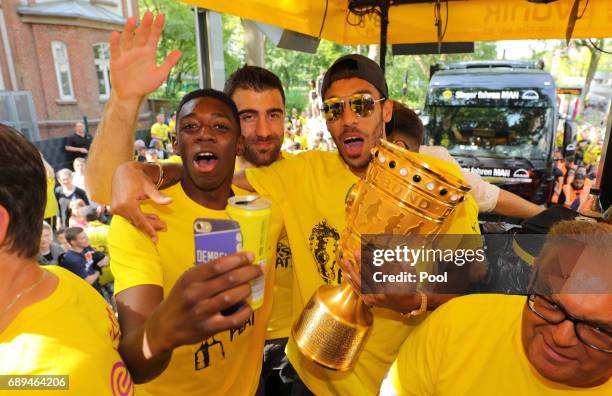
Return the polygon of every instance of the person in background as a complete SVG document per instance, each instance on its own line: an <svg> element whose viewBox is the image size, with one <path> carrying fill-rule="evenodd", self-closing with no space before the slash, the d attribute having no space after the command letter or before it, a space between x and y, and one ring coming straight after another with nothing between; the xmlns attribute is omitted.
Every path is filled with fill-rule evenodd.
<svg viewBox="0 0 612 396"><path fill-rule="evenodd" d="M156 139L152 139L149 145L149 151L151 148L155 150L157 154L157 158L160 160L166 159L166 153L162 145L161 141Z"/></svg>
<svg viewBox="0 0 612 396"><path fill-rule="evenodd" d="M147 150L145 142L139 139L134 142L134 157L136 161L141 162L145 162L146 160L146 152Z"/></svg>
<svg viewBox="0 0 612 396"><path fill-rule="evenodd" d="M541 396L566 395L612 395L612 228L604 224L574 221L556 224L550 231L545 245L537 259L530 294L526 296L514 295L475 294L456 298L446 303L433 313L407 338L380 389L380 396L428 395L451 396L485 395L537 395Z"/></svg>
<svg viewBox="0 0 612 396"><path fill-rule="evenodd" d="M84 228L88 225L84 215L83 209L88 207L82 199L77 199L70 202L70 217L68 223L69 227L80 227Z"/></svg>
<svg viewBox="0 0 612 396"><path fill-rule="evenodd" d="M57 221L59 212L58 203L55 194L55 185L56 181L55 176L55 172L52 166L45 160L44 156L40 153L45 168L46 176L46 190L46 204L44 214L44 221L51 226L53 230L57 229L58 221Z"/></svg>
<svg viewBox="0 0 612 396"><path fill-rule="evenodd" d="M83 208L83 214L87 222L85 230L89 240L90 245L96 250L106 254L108 253L108 246L107 241L108 237L109 225L101 221L100 214L96 208L90 206Z"/></svg>
<svg viewBox="0 0 612 396"><path fill-rule="evenodd" d="M317 95L318 99L318 104L319 112L320 114L320 107L322 104L322 86L325 73L326 69L320 68L319 76L317 77L316 82Z"/></svg>
<svg viewBox="0 0 612 396"><path fill-rule="evenodd" d="M66 251L70 250L70 246L66 240L65 235L65 231L66 229L62 227L58 229L56 234L57 240L61 246L64 251Z"/></svg>
<svg viewBox="0 0 612 396"><path fill-rule="evenodd" d="M77 122L75 125L75 129L74 134L67 138L65 147L65 151L67 152L70 163L73 163L75 158L85 158L87 157L92 140L91 136L86 133L85 126L82 122Z"/></svg>
<svg viewBox="0 0 612 396"><path fill-rule="evenodd" d="M320 116L319 101L316 84L315 80L310 80L309 85L310 90L309 93L309 103L310 117L316 117Z"/></svg>
<svg viewBox="0 0 612 396"><path fill-rule="evenodd" d="M77 396L92 394L106 395L119 394L127 396L134 396L134 383L117 349L121 335L117 320L108 304L90 287L65 269L52 265L40 266L36 260L40 247L46 191L45 170L38 150L17 131L4 125L0 125L0 191L0 286L0 374L5 378L22 378L27 375L62 375L55 384L65 385L66 390L52 391L48 393ZM12 392L2 390L3 394L35 394L39 392L26 390Z"/></svg>
<svg viewBox="0 0 612 396"><path fill-rule="evenodd" d="M176 112L172 112L168 126L169 128L169 132L171 139L176 133Z"/></svg>
<svg viewBox="0 0 612 396"><path fill-rule="evenodd" d="M585 175L581 173L576 173L571 183L566 184L562 189L562 193L559 198L559 204L571 209L576 210L583 205L587 198L589 194L589 190L585 186Z"/></svg>
<svg viewBox="0 0 612 396"><path fill-rule="evenodd" d="M86 191L85 184L85 174L86 162L84 158L76 158L73 162L73 166L74 170L73 175L73 184L77 187L81 188L82 190Z"/></svg>
<svg viewBox="0 0 612 396"><path fill-rule="evenodd" d="M158 151L154 149L148 149L146 152L146 162L159 162Z"/></svg>
<svg viewBox="0 0 612 396"><path fill-rule="evenodd" d="M511 193L483 180L478 174L462 168L458 162L452 157L444 147L438 146L428 146L422 145L424 130L423 124L416 113L399 102L394 102L394 114L392 119L386 126L388 140L412 151L433 156L453 164L458 168L472 189L470 192L478 205L480 212L492 212L505 216L524 219L530 218L542 212L543 208L528 201L515 194Z"/></svg>
<svg viewBox="0 0 612 396"><path fill-rule="evenodd" d="M70 202L79 199L83 200L86 205L89 205L89 200L85 191L73 184L72 177L72 172L68 169L62 169L55 174L60 185L55 190L55 194L59 207L60 221L61 227L68 227L70 215Z"/></svg>
<svg viewBox="0 0 612 396"><path fill-rule="evenodd" d="M83 279L94 287L105 299L110 304L112 304L112 299L113 291L100 285L99 280L102 268L109 265L109 257L102 253L97 251L90 246L88 238L83 228L79 227L66 228L65 235L66 239L71 248L66 252L58 264L67 269Z"/></svg>
<svg viewBox="0 0 612 396"><path fill-rule="evenodd" d="M64 254L64 249L58 244L53 241L53 231L51 227L48 223L44 222L43 221L43 225L41 237L39 250L37 260L40 265L58 265L58 262L61 255Z"/></svg>
<svg viewBox="0 0 612 396"><path fill-rule="evenodd" d="M169 141L169 128L165 122L165 118L163 114L158 114L156 118L156 123L151 126L150 131L151 139L156 139L161 141L165 146Z"/></svg>

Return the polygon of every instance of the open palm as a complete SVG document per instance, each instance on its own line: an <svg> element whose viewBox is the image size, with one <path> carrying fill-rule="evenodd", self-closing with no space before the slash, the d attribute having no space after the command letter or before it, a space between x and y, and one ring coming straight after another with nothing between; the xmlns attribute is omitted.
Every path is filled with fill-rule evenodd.
<svg viewBox="0 0 612 396"><path fill-rule="evenodd" d="M177 49L169 53L162 64L158 66L156 56L158 44L164 23L164 16L158 14L155 18L151 12L146 12L142 19L140 26L136 27L136 20L130 16L126 22L123 33L114 32L111 36L110 43L111 58L110 63L111 81L113 93L122 99L135 98L141 98L158 89L167 78L171 68L179 61L181 54Z"/></svg>

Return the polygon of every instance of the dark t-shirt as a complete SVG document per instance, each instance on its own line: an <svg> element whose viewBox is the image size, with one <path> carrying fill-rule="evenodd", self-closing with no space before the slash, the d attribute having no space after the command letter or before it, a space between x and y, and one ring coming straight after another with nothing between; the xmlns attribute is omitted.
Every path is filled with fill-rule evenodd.
<svg viewBox="0 0 612 396"><path fill-rule="evenodd" d="M70 146L80 148L85 148L89 150L92 140L91 136L87 135L86 134L83 138L75 133L69 137L66 142L66 146ZM87 154L76 152L67 151L68 156L70 160L71 166L74 159L81 157L82 158L86 158Z"/></svg>
<svg viewBox="0 0 612 396"><path fill-rule="evenodd" d="M86 192L78 187L75 187L75 190L69 195L65 194L62 187L58 186L55 190L55 195L58 203L61 223L62 227L68 227L69 217L69 205L72 200L82 199L86 205L90 205Z"/></svg>
<svg viewBox="0 0 612 396"><path fill-rule="evenodd" d="M106 256L103 253L95 251L92 247L88 246L81 253L70 250L65 253L60 263L60 266L64 267L78 276L84 279L88 276L100 270L100 268L96 264ZM97 287L95 283L93 287Z"/></svg>

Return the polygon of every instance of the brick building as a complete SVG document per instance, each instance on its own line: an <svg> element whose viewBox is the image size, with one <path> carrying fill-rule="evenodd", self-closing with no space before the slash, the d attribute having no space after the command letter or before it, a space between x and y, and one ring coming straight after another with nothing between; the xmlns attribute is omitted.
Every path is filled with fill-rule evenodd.
<svg viewBox="0 0 612 396"><path fill-rule="evenodd" d="M72 133L74 123L87 117L90 134L94 132L110 92L108 39L111 32L121 30L126 18L138 14L138 0L0 0L0 122L7 123L21 130L33 140L43 140L66 136ZM144 107L141 113L141 119L150 119L150 114Z"/></svg>

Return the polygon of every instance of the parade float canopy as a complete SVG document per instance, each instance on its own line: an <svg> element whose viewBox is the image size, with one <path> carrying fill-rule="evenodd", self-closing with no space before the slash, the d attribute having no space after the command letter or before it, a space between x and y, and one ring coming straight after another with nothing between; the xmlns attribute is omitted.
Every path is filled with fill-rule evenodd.
<svg viewBox="0 0 612 396"><path fill-rule="evenodd" d="M440 10L442 29L446 24L446 31L443 42L463 42L532 39L565 39L574 0L559 0L544 4L546 0L448 0L448 22L446 22L446 1L442 0ZM344 45L380 44L380 18L371 14L360 19L349 11L348 5L355 0L234 0L230 1L208 0L182 0L187 3L206 9L237 16L315 37L319 37ZM413 0L390 0L387 43L434 43L438 41L438 30L434 24L435 1ZM572 38L595 38L612 37L612 0L581 0L578 4L578 16L585 13L575 22ZM359 3L377 3L381 1L358 0Z"/></svg>

